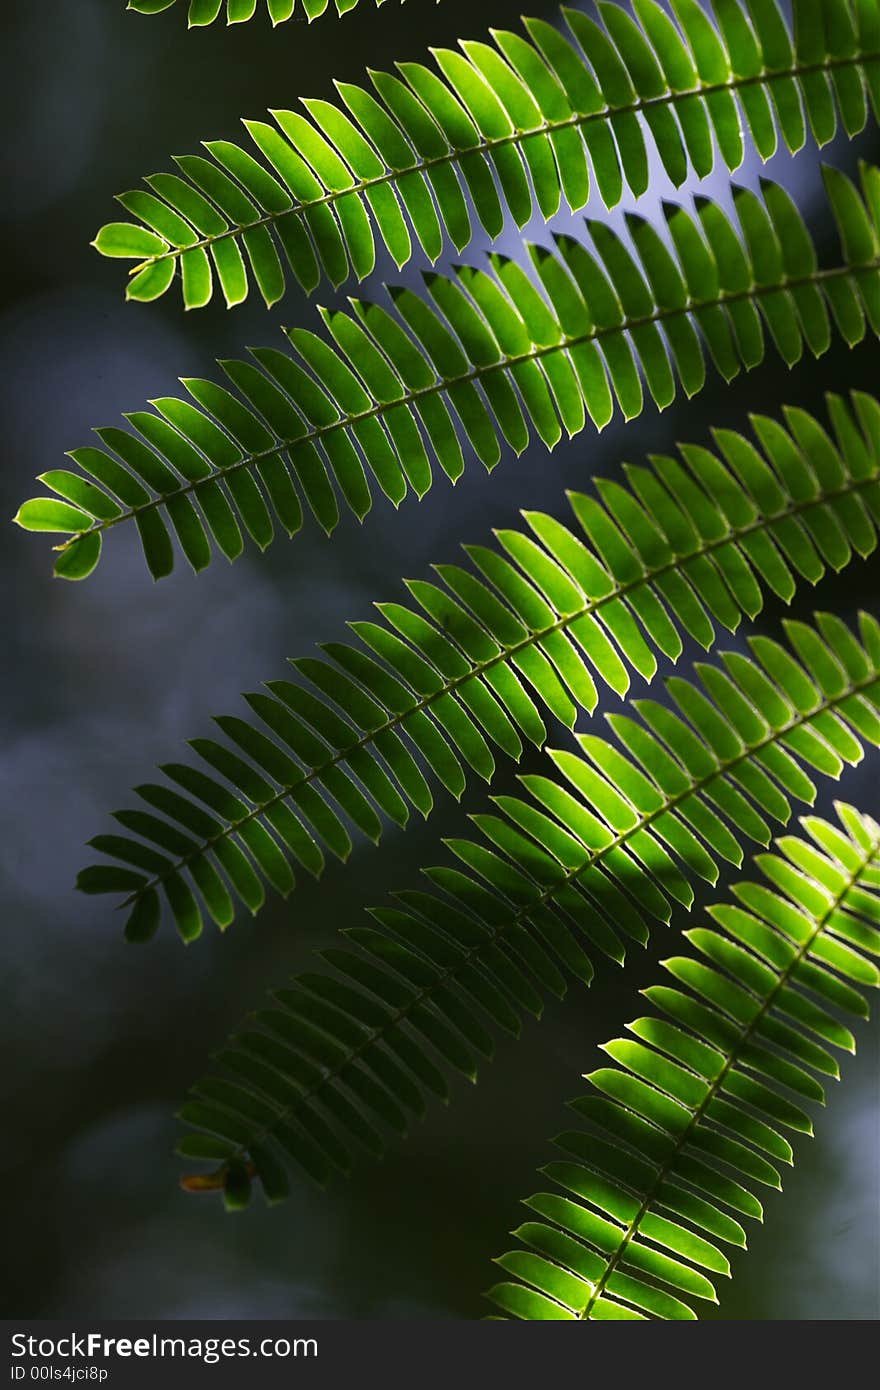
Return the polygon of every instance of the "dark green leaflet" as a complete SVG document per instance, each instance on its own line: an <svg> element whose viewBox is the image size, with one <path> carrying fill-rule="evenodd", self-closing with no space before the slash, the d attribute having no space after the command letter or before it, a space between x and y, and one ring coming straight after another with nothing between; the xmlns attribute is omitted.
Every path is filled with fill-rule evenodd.
<svg viewBox="0 0 880 1390"><path fill-rule="evenodd" d="M559 775L522 777L526 797L497 796L493 813L473 817L483 839L447 842L460 864L427 871L434 892L406 892L373 915L377 924L344 932L350 944L323 953L325 969L290 980L218 1056L216 1071L193 1088L180 1116L197 1132L180 1141L184 1157L216 1160L213 1172L187 1182L197 1188L225 1186L230 1205L242 1205L255 1172L273 1202L287 1193L286 1167L292 1161L320 1182L349 1167L354 1149L381 1152L383 1125L402 1132L430 1092L446 1095L445 1067L474 1078L480 1058L491 1056L495 1029L517 1034L522 1013L541 1014L543 995L565 993L569 975L589 984L594 952L622 960L626 937L644 943L650 920L669 921L673 903L692 904L691 877L715 881L720 858L740 864L742 837L769 844L772 822L788 823L792 798L813 802L812 772L837 777L846 763L860 760L863 742L880 746L880 624L862 614L859 639L837 620L819 617L817 629L797 622L787 625L789 645L754 637L751 658L729 653L720 666L699 667L699 684L673 679L666 684L671 704L635 700L633 716L609 716L613 739L580 735L580 751L551 754Z"/></svg>
<svg viewBox="0 0 880 1390"><path fill-rule="evenodd" d="M96 843L138 870L93 866L80 879L88 891L133 892L132 931L141 936L144 911L160 886L186 939L200 933L203 913L223 927L230 923L235 897L256 911L268 886L288 893L300 868L320 874L326 854L348 855L351 826L378 841L386 819L405 825L413 809L428 815L435 783L460 796L470 772L492 779L496 752L519 758L523 739L543 744L547 713L572 727L579 708L594 710L602 683L625 695L633 672L650 681L659 657L678 658L684 636L710 647L717 624L731 631L763 606L763 588L789 601L800 577L816 584L824 572L874 550L880 518L880 405L874 397L856 392L849 407L839 396L828 400L833 436L803 410L786 411L786 427L769 417L754 417L755 443L731 431L717 431L718 453L683 445L679 459L655 457L649 467L627 468L630 489L599 480L596 496L571 494L572 527L539 513L527 514L528 531L500 531L494 547L470 547L468 566L437 566L434 582L411 581L412 605L378 604L378 622L353 624L356 643L327 645L324 657L292 662L298 679L275 681L247 697L253 720L218 719L227 741L195 740L202 765L168 767L169 783L140 787L141 807L116 813L124 833Z"/></svg>
<svg viewBox="0 0 880 1390"><path fill-rule="evenodd" d="M374 268L377 236L400 266L412 256L414 243L433 262L447 239L461 251L474 237L470 204L486 234L496 237L509 214L520 227L536 212L549 220L564 199L574 211L584 207L594 185L608 208L620 201L625 182L637 197L647 189L649 161L655 149L673 183L680 187L690 168L702 177L712 171L716 148L730 171L742 163L744 128L766 160L781 141L792 153L804 144L808 127L820 145L832 139L840 120L850 137L862 129L880 99L880 9L876 0L794 0L795 32L789 31L776 0L717 0L713 23L693 0L672 0L674 20L653 0L633 0L632 9L599 0L599 24L578 10L562 10L569 36L542 20L525 20L526 33L492 30L491 42L462 42L460 50L434 49L435 66L402 62L395 73L370 71L370 88L337 83L340 102L303 101L303 111L272 111L272 122L245 121L250 148L227 141L205 141L205 154L177 159L177 173L159 173L118 199L135 221L109 223L94 243L102 254L136 261L127 296L150 301L167 292L178 273L187 307L206 305L218 284L229 305L246 299L252 279L269 306L283 296L288 270L308 293L326 276L338 286L353 273L362 279ZM218 0L194 0L212 20L220 8ZM242 0L240 19L253 13L256 0Z"/></svg>
<svg viewBox="0 0 880 1390"><path fill-rule="evenodd" d="M128 0L127 8L141 14L151 15L166 11L176 4L182 9L188 4L188 27L198 27L212 24L220 17L224 17L229 25L249 21L260 11L266 12L274 25L296 18L304 17L310 21L330 11L342 16L357 7L359 0ZM378 7L385 0L373 0Z"/></svg>
<svg viewBox="0 0 880 1390"><path fill-rule="evenodd" d="M874 820L838 803L838 824L805 817L803 838L782 837L777 854L757 857L764 882L737 884L734 903L713 908L711 925L685 933L696 951L664 961L668 981L643 991L656 1013L627 1025L632 1035L604 1046L613 1064L587 1075L592 1090L571 1104L590 1127L565 1131L554 1141L562 1153L541 1171L555 1187L528 1198L529 1219L513 1233L522 1244L496 1261L511 1279L495 1286L488 1295L506 1314L525 1319L693 1319L693 1300L715 1300L714 1277L731 1272L722 1245L746 1246L741 1218L762 1219L755 1185L781 1186L776 1164L791 1161L791 1147L781 1131L813 1133L803 1102L825 1103L821 1077L838 1073L829 1045L854 1051L854 1038L840 1015L868 1016L864 990L880 983L875 958L880 952L880 829Z"/></svg>
<svg viewBox="0 0 880 1390"><path fill-rule="evenodd" d="M430 488L435 465L454 482L464 467L463 442L489 470L501 460L503 443L519 454L533 433L549 447L592 422L601 429L618 406L627 419L643 410L643 381L661 409L673 400L679 383L690 396L704 385L707 355L726 379L764 360L767 331L786 362L827 350L833 322L851 345L880 325L880 169L862 167L862 195L844 175L826 168L826 185L844 248L841 262L821 269L807 228L785 191L768 182L761 198L742 188L736 194L737 231L717 204L698 198L695 215L678 206L667 210L672 252L647 222L629 217L630 246L602 223L587 223L594 250L569 237L558 237L555 253L531 246L532 277L514 262L494 256L492 273L464 266L451 278L430 275L425 296L395 291L393 311L357 301L351 313L327 313L322 336L299 328L288 333L292 353L257 348L249 361L224 361L227 385L186 378L189 400L166 398L126 418L128 427L98 430L100 446L71 451L79 472L54 471L43 478L54 495L25 502L16 520L27 529L67 533L55 571L67 578L85 578L98 563L104 532L133 520L154 577L166 575L174 564L172 533L194 569L210 564L213 548L233 560L242 550L244 532L264 549L278 524L291 535L300 529L306 507L330 533L343 502L361 518L369 511L375 485L398 504L410 488L420 497Z"/></svg>

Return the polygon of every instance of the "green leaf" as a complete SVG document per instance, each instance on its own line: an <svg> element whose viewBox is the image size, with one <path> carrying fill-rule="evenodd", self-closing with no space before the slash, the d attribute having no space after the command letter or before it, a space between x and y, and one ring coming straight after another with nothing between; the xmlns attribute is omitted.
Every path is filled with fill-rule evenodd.
<svg viewBox="0 0 880 1390"><path fill-rule="evenodd" d="M14 520L23 529L36 532L52 532L68 534L83 531L89 528L93 522L93 518L81 510L65 502L45 497L28 500L21 507Z"/></svg>
<svg viewBox="0 0 880 1390"><path fill-rule="evenodd" d="M265 0L262 6L258 0L128 0L127 8L142 15L154 15L170 9L177 2L181 9L188 6L188 26L195 27L210 25L223 15L229 25L250 21L264 7L273 26L303 15L309 22L322 15L330 8L330 0ZM344 15L356 7L358 0L334 0L334 8L339 15ZM375 0L376 5L381 4L384 0Z"/></svg>
<svg viewBox="0 0 880 1390"><path fill-rule="evenodd" d="M553 1161L541 1171L567 1195L541 1192L524 1203L555 1226L528 1222L513 1233L521 1244L496 1262L521 1283L491 1287L487 1297L512 1317L627 1318L639 1307L658 1318L682 1318L681 1298L715 1298L709 1275L730 1273L724 1253L704 1238L703 1231L744 1246L743 1229L725 1214L724 1205L761 1220L761 1206L749 1191L754 1181L765 1181L752 1146L767 1148L787 1162L791 1149L756 1113L810 1134L810 1119L777 1088L812 1083L811 1099L823 1100L823 1091L804 1069L791 1041L801 1037L785 1024L796 982L837 949L836 924L853 906L861 920L874 914L880 883L880 826L849 807L838 806L838 825L811 818L803 821L804 838L787 837L779 845L810 874L796 885L782 856L762 855L755 861L776 892L757 884L737 885L737 896L752 900L751 913L724 905L711 910L723 933L687 933L721 966L710 998L703 966L683 958L665 964L686 984L686 993L661 986L643 991L677 1026L653 1015L629 1025L641 1042L618 1038L604 1049L619 1065L590 1073L591 1093L572 1103L590 1127L561 1134L555 1144L578 1163ZM873 983L877 967L861 952L852 952L863 983ZM693 1156L702 1148L726 1161L730 1178ZM855 989L840 1007L863 1015L866 1001ZM798 924L797 944L780 953L779 944L794 919ZM638 1279L642 1272L679 1294L674 1301L659 1288ZM545 1252L553 1262L551 1278L535 1260L534 1250ZM774 1052L764 1050L760 1039L775 1023ZM533 1302L529 1286L541 1288L549 1307Z"/></svg>
<svg viewBox="0 0 880 1390"><path fill-rule="evenodd" d="M624 696L634 670L650 681L663 654L678 655L688 635L712 645L717 624L732 630L762 609L764 590L793 592L798 580L779 529L798 525L807 547L817 518L833 518L846 538L868 521L862 554L876 547L875 514L852 509L880 483L880 464L861 426L873 397L828 398L837 447L815 420L789 411L791 431L765 416L752 421L762 448L732 431L718 431L719 454L682 445L680 460L655 456L650 466L629 470L630 488L598 480L598 497L572 493L569 526L540 513L526 513L527 531L498 531L495 546L466 547L470 567L439 566L437 583L410 582L413 605L377 604L379 622L353 624L354 644L329 644L322 658L294 662L299 679L269 682L267 691L246 695L252 721L221 716L216 722L235 748L235 761L213 740L192 745L214 770L228 774L252 805L224 799L218 784L212 792L219 823L176 804L170 813L197 836L181 859L236 836L241 817L281 853L319 874L326 850L345 859L352 846L335 806L370 840L379 841L386 818L405 825L412 809L429 814L432 796L424 775L460 796L470 770L491 780L499 752L519 759L523 739L543 744L547 714L572 726L579 708L594 710L603 684ZM700 776L799 712L812 713L819 693L836 701L869 671L847 628L824 623L823 636L801 623L786 628L801 666L775 644L758 639L754 648L783 692L781 696L751 664L739 671L748 700L712 666L700 671L710 699L676 679L668 687L685 721L657 706L641 706L657 737L676 743L690 773ZM689 807L687 823L670 815L657 826L659 837L700 876L714 879L714 854L738 863L739 845L727 826L766 843L771 833L766 818L787 819L789 802L756 763L713 792L713 804ZM594 780L590 792L617 829L630 824L618 791L644 812L658 809L649 784L628 762L586 742L616 792ZM806 764L833 774L839 767L828 742L844 757L858 756L852 734L839 724L821 726L821 740L803 727L787 737ZM645 750L665 794L674 795L685 785L682 772L644 728L626 734ZM810 782L780 746L768 751L774 777L793 795L810 795ZM55 489L106 512L106 493L74 474L43 475ZM194 564L201 563L200 532L195 513L172 518ZM67 546L60 561L65 577L79 577L97 558ZM856 733L871 738L867 708L850 707ZM101 533L89 530L73 544L91 547ZM179 464L200 475L190 454L179 452ZM251 782L243 754L262 774ZM169 541L156 537L156 564Z"/></svg>
<svg viewBox="0 0 880 1390"><path fill-rule="evenodd" d="M617 405L626 419L644 409L643 379L659 407L670 404L680 384L689 395L703 387L707 370L701 339L726 378L763 362L767 349L763 323L786 362L827 350L832 316L849 343L880 329L880 257L871 228L872 171L864 167L861 194L842 174L828 179L846 253L842 261L822 269L806 228L787 196L768 183L761 198L742 189L736 196L737 229L718 205L698 199L696 217L683 208L668 213L672 248L635 217L628 220L628 240L598 222L586 223L593 250L568 236L558 238L555 253L532 247L532 275L511 260L493 255L489 271L461 267L451 277L427 276L427 295L392 290L392 309L356 300L350 312L325 313L322 333L299 328L288 332L288 350L253 348L249 360L221 362L229 387L204 379L182 378L191 400L166 398L126 417L130 428L98 431L107 451L77 450L71 457L102 485L115 512L96 515L96 532L135 522L154 576L168 573L173 564L172 531L189 563L201 570L214 548L233 559L246 532L263 549L279 527L292 536L310 509L328 533L337 523L342 502L362 520L371 508L376 487L396 505L429 489L435 465L455 481L471 452L491 471L508 450L520 454L533 433L549 447L593 423L601 429ZM732 612L730 590L746 613L756 602L748 571L731 553L717 552L718 579L706 607L722 621ZM796 522L780 520L778 546L799 572L814 578L819 561ZM820 508L811 521L817 552L837 569L850 550L835 519ZM842 507L856 551L870 544L871 526L860 506ZM155 277L173 273L174 261L165 257L134 277L132 292L153 295ZM789 596L790 579L764 544L762 564L777 592ZM269 299L276 289L263 243L249 250ZM205 292L205 266L192 260L184 288L194 304ZM707 632L696 607L687 623L693 635Z"/></svg>

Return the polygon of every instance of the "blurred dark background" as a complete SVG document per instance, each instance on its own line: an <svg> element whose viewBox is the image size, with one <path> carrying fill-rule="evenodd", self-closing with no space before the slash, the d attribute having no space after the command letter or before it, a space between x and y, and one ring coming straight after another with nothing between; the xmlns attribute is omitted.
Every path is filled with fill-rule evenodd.
<svg viewBox="0 0 880 1390"><path fill-rule="evenodd" d="M476 1089L461 1085L448 1113L439 1108L379 1165L361 1164L352 1182L324 1195L299 1182L285 1207L226 1218L218 1203L178 1192L173 1109L239 1017L391 888L415 884L419 867L440 857L439 835L462 832L486 794L472 784L460 808L441 796L430 824L387 836L381 852L360 844L347 870L330 867L324 881L185 951L168 927L148 949L127 949L109 903L78 898L71 886L88 836L108 827L106 813L218 713L241 710L239 695L369 612L371 600L402 596L400 583L533 506L564 515L563 491L682 438L706 443L711 424L743 427L748 410L776 411L784 401L815 407L824 388L877 387L877 344L786 370L772 353L763 369L727 388L714 375L696 401L576 439L550 457L538 446L487 478L473 461L454 492L441 478L424 504L377 505L363 527L344 521L329 543L314 529L228 567L221 559L197 580L185 568L153 586L131 536L112 535L99 572L80 588L52 582L48 543L8 527L0 553L4 602L2 904L4 955L0 1041L4 1064L4 1314L8 1317L475 1317L504 1242L583 1072L598 1063L596 1046L636 1014L636 989L651 982L685 919L675 921L625 973L603 967L591 992L576 989L516 1046L503 1044ZM298 94L329 96L332 77L359 80L362 72L516 19L519 1L363 4L347 19L269 28L268 20L187 33L182 4L154 19L124 13L124 0L21 0L1 9L4 195L0 207L4 301L0 326L4 516L11 517L37 472L62 465L63 450L88 442L89 430L174 389L177 374L211 374L211 359L255 342L280 343L280 323L314 323L314 310L294 292L271 316L254 299L230 315L218 303L185 319L174 294L151 308L123 304L124 267L99 260L87 243L115 211L111 196L209 137L236 137L238 117L293 103ZM715 1316L728 1319L876 1318L878 1311L878 1027L861 1028L860 1051L779 1198L772 1198ZM821 241L835 244L822 201L818 153L811 144L796 160L777 155L768 171L794 191ZM849 617L876 598L880 564L868 561L827 582L821 601ZM847 776L841 793L867 811L880 812L876 760ZM846 168L880 153L875 128L829 155ZM658 167L647 215L672 192ZM755 186L762 170L752 155L736 177ZM757 626L773 632L780 617L771 604ZM726 178L717 176L709 191L727 200ZM516 231L507 231L503 249L519 254ZM801 592L797 611L809 613L815 596Z"/></svg>

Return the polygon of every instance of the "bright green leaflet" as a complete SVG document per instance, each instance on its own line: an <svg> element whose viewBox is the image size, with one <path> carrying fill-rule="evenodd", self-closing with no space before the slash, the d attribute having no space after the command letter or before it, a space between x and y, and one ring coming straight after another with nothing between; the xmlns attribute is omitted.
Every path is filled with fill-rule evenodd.
<svg viewBox="0 0 880 1390"><path fill-rule="evenodd" d="M329 12L343 16L356 8L360 0L261 0L221 0L188 0L188 25L194 27L210 25L222 15L230 25L249 21L261 10L267 12L273 26L294 18L305 17L309 22ZM167 10L177 3L181 9L187 4L187 0L128 0L127 9L146 15L153 15ZM378 7L385 0L373 0Z"/></svg>
<svg viewBox="0 0 880 1390"><path fill-rule="evenodd" d="M800 409L785 412L786 426L769 417L754 417L755 443L733 431L716 431L717 452L683 445L679 459L656 457L648 467L626 467L629 488L599 479L597 495L570 494L571 525L529 512L526 531L499 531L494 547L468 547L469 565L437 565L433 581L410 581L411 604L377 604L377 621L353 624L354 642L327 644L321 656L292 662L294 679L275 680L247 696L251 719L220 717L216 722L226 740L194 739L200 764L167 764L167 781L138 787L141 806L116 812L120 830L91 842L122 864L93 864L79 878L87 892L123 892L131 906L130 930L141 939L146 922L158 923L157 889L162 889L178 928L188 941L201 932L204 914L223 928L233 919L235 898L256 912L268 887L289 894L301 869L320 875L328 854L346 859L352 844L347 823L377 842L387 821L404 826L413 810L428 816L437 784L460 797L470 772L492 781L497 753L519 759L524 740L544 744L546 715L573 727L579 710L594 711L603 684L623 696L633 673L651 681L661 658L677 659L687 638L711 647L717 625L732 631L762 610L765 589L789 601L800 578L816 584L825 572L875 550L880 522L880 402L857 392L849 405L839 396L827 401L833 434Z"/></svg>
<svg viewBox="0 0 880 1390"><path fill-rule="evenodd" d="M55 572L70 579L87 577L98 562L105 532L133 521L153 576L167 575L175 564L172 536L196 571L209 564L215 549L232 560L242 551L245 532L264 549L279 526L291 536L301 528L306 507L330 533L344 503L363 519L376 486L398 504L410 488L420 497L430 488L436 465L453 482L466 466L463 444L490 470L501 460L503 444L520 454L533 432L549 447L592 422L601 429L618 406L628 420L644 408L643 380L660 409L672 402L679 383L690 396L704 384L707 354L726 379L765 360L767 333L787 363L827 350L832 322L850 345L880 328L880 169L863 165L861 194L845 175L826 167L825 182L844 250L840 262L821 269L807 228L786 192L767 182L760 197L742 188L736 193L737 230L717 204L698 198L694 214L679 206L667 208L672 251L645 220L629 217L629 244L600 222L587 223L593 249L570 237L558 237L555 253L531 246L531 277L515 262L495 255L491 272L463 266L452 278L430 275L425 296L395 290L392 310L357 300L351 312L326 313L322 335L296 328L288 333L291 352L256 348L250 361L223 361L227 384L184 378L189 399L164 398L126 417L128 427L97 430L100 445L71 451L78 473L55 471L42 478L53 494L25 502L16 520L28 530L67 532Z"/></svg>
<svg viewBox="0 0 880 1390"><path fill-rule="evenodd" d="M435 49L433 66L400 62L395 73L369 71L370 88L338 83L339 103L306 99L302 111L272 111L270 121L244 121L250 145L207 140L204 154L180 157L175 173L161 172L118 199L133 221L103 226L94 243L103 255L135 261L127 292L131 299L153 301L179 280L186 307L206 305L218 286L230 305L244 300L252 280L269 306L281 299L289 273L309 293L326 277L338 286L353 273L362 280L374 268L377 238L400 266L419 248L433 262L447 240L461 250L474 238L471 205L484 232L497 237L508 215L521 227L536 213L549 220L565 200L573 211L584 207L594 186L608 208L618 204L626 184L637 197L647 190L649 160L655 150L676 187L693 171L702 178L713 169L716 147L731 172L743 162L743 129L766 160L781 143L793 152L802 148L809 128L820 145L832 140L839 122L853 137L880 103L880 0L858 0L853 18L846 0L794 0L795 34L791 35L776 0L717 0L714 25L690 0L674 0L675 23L654 0L633 0L633 14L617 3L599 3L599 24L579 11L562 9L569 36L542 20L525 20L525 33L492 30L491 43L462 42L460 50ZM219 0L194 0L212 20L220 9ZM240 17L253 13L256 0L245 0Z"/></svg>
<svg viewBox="0 0 880 1390"><path fill-rule="evenodd" d="M320 1182L349 1169L354 1150L382 1152L384 1126L403 1133L431 1091L445 1096L447 1069L475 1078L480 1057L490 1057L498 1028L517 1035L522 1014L540 1015L545 993L564 994L569 976L590 983L595 952L622 961L626 937L645 943L649 920L669 921L673 902L692 905L691 877L715 882L720 858L740 864L742 837L769 844L772 821L788 824L792 798L814 802L813 773L835 777L862 757L863 742L880 745L880 624L863 613L858 637L836 619L819 616L816 627L787 623L787 647L763 636L751 639L752 657L730 653L719 666L698 667L699 682L667 681L670 704L633 700L631 716L609 715L612 739L580 735L580 753L553 753L558 776L523 776L526 797L498 796L494 812L473 817L483 839L447 842L459 864L426 871L434 892L405 892L390 906L374 911L375 925L347 930L348 945L323 952L325 970L297 977L280 990L216 1058L216 1070L193 1088L180 1116L196 1131L180 1141L183 1156L215 1161L213 1171L186 1179L189 1189L224 1188L229 1206L242 1206L257 1175L270 1202L286 1196L291 1162Z"/></svg>
<svg viewBox="0 0 880 1390"><path fill-rule="evenodd" d="M803 1103L824 1104L824 1077L838 1075L831 1047L853 1052L856 1042L841 1016L867 1017L864 990L880 983L874 959L880 952L880 826L851 807L837 804L838 824L805 817L802 837L781 837L776 854L756 857L763 881L737 884L733 902L710 909L711 924L685 933L695 951L666 960L664 982L642 992L656 1011L627 1025L630 1035L604 1046L612 1065L589 1074L590 1092L570 1104L589 1127L565 1131L554 1142L561 1153L541 1171L554 1188L528 1198L529 1217L514 1233L520 1245L496 1261L511 1279L496 1285L488 1295L507 1315L525 1319L693 1319L695 1300L716 1301L714 1280L731 1272L724 1246L745 1247L744 1219L763 1219L755 1186L781 1187L777 1164L793 1161L785 1131L812 1134L812 1123Z"/></svg>

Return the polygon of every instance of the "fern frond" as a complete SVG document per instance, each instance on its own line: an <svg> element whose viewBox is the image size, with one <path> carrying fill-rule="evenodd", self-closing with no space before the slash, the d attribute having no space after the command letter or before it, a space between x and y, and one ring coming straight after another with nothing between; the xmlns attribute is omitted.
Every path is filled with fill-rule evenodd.
<svg viewBox="0 0 880 1390"><path fill-rule="evenodd" d="M285 1165L292 1160L320 1182L350 1165L352 1147L382 1152L382 1126L405 1132L408 1112L420 1113L426 1092L446 1093L443 1064L474 1079L479 1058L491 1056L494 1027L516 1034L524 1012L540 1015L544 993L564 994L569 974L589 984L594 971L591 952L622 960L626 937L645 943L648 919L669 921L671 902L692 903L691 875L715 882L719 858L741 863L740 837L770 843L769 820L788 824L791 798L814 801L813 771L834 777L862 756L862 741L880 745L880 623L863 614L859 640L837 619L819 617L819 631L801 623L787 624L790 649L766 637L753 638L751 658L734 653L699 669L700 685L673 678L666 684L671 703L634 701L635 716L608 716L614 739L580 735L580 756L566 751L551 754L560 777L523 776L527 797L496 796L496 812L473 817L484 842L448 842L464 869L448 866L427 871L436 893L404 892L394 906L373 912L378 926L348 930L349 946L322 953L329 971L294 978L217 1057L218 1071L195 1086L180 1116L199 1132L180 1141L182 1155L220 1161L218 1170L184 1182L194 1190L225 1187L232 1206L245 1201L254 1172L273 1201L287 1192Z"/></svg>
<svg viewBox="0 0 880 1390"><path fill-rule="evenodd" d="M812 1134L812 1121L796 1098L824 1104L824 1089L815 1074L837 1076L837 1062L827 1045L854 1052L854 1036L838 1015L868 1016L863 989L880 984L880 973L871 957L880 953L880 829L874 820L838 803L839 824L804 818L805 836L779 839L779 853L756 858L764 880L735 886L736 903L711 908L712 925L685 933L695 952L662 962L672 981L642 991L658 1012L627 1025L632 1035L603 1046L614 1065L587 1075L592 1090L571 1105L590 1124L555 1139L563 1154L541 1170L557 1190L540 1192L525 1201L531 1216L513 1233L523 1245L496 1261L515 1281L496 1284L488 1295L506 1314L525 1319L687 1319L696 1316L688 1300L717 1300L713 1281L731 1272L727 1256L717 1242L746 1247L741 1218L763 1219L755 1185L781 1187L778 1164L792 1162L791 1145L781 1131Z"/></svg>
<svg viewBox="0 0 880 1390"><path fill-rule="evenodd" d="M667 211L672 251L648 223L631 216L632 251L604 223L588 223L597 257L572 237L557 238L558 254L530 248L541 291L515 262L493 256L493 273L463 267L454 277L428 276L429 302L408 290L394 292L394 312L356 301L352 313L326 313L324 337L299 328L288 332L293 356L274 349L253 349L253 361L221 363L232 389L198 378L183 381L192 401L165 398L126 418L131 428L97 430L102 446L71 451L80 472L54 471L42 479L55 494L25 502L16 520L27 529L67 533L55 573L80 579L95 569L105 532L133 520L154 577L168 574L175 561L169 526L195 570L211 562L211 542L231 560L241 553L243 529L264 549L274 536L272 514L291 536L303 525L303 499L329 534L338 520L340 498L362 519L372 506L372 479L396 505L410 488L421 497L431 485L433 464L454 481L464 469L460 432L488 470L499 462L504 441L519 454L533 431L550 447L583 429L589 416L599 429L612 417L616 400L627 419L643 409L642 376L660 409L673 401L677 378L690 396L704 385L706 349L726 379L765 358L764 323L786 363L828 348L831 314L850 344L880 329L880 169L863 166L863 199L846 176L826 168L826 184L842 238L843 261L821 270L809 232L786 192L768 182L762 199L742 188L736 194L739 233L716 204L698 199L696 218L679 206Z"/></svg>
<svg viewBox="0 0 880 1390"><path fill-rule="evenodd" d="M305 17L309 22L325 14L331 6L331 0L286 0L265 0L262 8L257 0L188 0L188 28L211 25L224 13L227 24L231 25L251 20L264 7L274 27L293 18ZM128 0L127 8L140 14L151 15L166 11L179 2L182 9L187 0ZM355 8L360 0L332 0L336 13L342 17ZM373 0L377 7L385 0Z"/></svg>
<svg viewBox="0 0 880 1390"><path fill-rule="evenodd" d="M777 129L791 152L804 145L807 119L820 146L834 137L839 113L848 135L861 131L867 120L866 87L876 110L880 102L880 7L877 0L859 0L854 14L847 0L794 0L794 38L774 0L718 0L714 25L696 0L671 0L677 26L654 0L632 0L635 17L619 4L599 2L601 24L577 10L563 9L570 38L540 19L525 20L526 34L492 30L492 42L462 42L461 50L433 49L436 70L419 63L398 63L397 73L369 72L372 89L338 82L339 104L306 99L303 112L272 111L272 122L244 121L251 145L205 141L205 155L179 157L176 174L160 173L118 199L136 222L114 222L101 229L94 244L102 254L136 261L127 297L151 301L168 291L179 269L184 303L191 309L210 302L216 280L230 306L246 299L251 277L270 307L285 293L286 265L308 293L326 276L338 286L353 272L361 280L374 269L377 236L400 266L410 259L416 242L433 263L448 239L460 252L473 238L469 201L489 238L499 235L508 213L522 227L537 211L548 221L564 198L574 212L587 204L592 182L608 208L619 203L625 180L636 197L645 191L654 149L675 186L683 184L690 164L701 178L714 167L714 140L728 169L740 167L745 125L764 160L777 148ZM205 0L212 18L219 0Z"/></svg>
<svg viewBox="0 0 880 1390"><path fill-rule="evenodd" d="M573 727L579 707L594 711L600 682L625 695L632 670L650 681L660 655L677 660L684 635L711 647L716 623L731 631L763 607L762 585L788 602L800 577L817 583L828 564L839 571L853 555L874 551L880 519L880 405L874 397L854 392L851 407L834 395L827 402L837 442L805 411L787 410L787 429L770 417L753 418L757 445L729 430L715 432L720 455L682 445L680 459L655 457L649 467L626 468L631 490L600 480L598 498L572 493L573 528L540 513L527 513L529 532L502 530L496 547L467 547L470 566L436 566L438 582L410 581L414 605L378 604L381 621L353 624L358 644L330 644L324 658L293 662L299 681L273 681L247 698L256 722L229 717L216 720L230 742L194 741L204 766L173 765L165 769L174 784L139 787L144 806L116 813L125 833L93 842L149 875L92 866L79 881L90 892L132 890L134 929L141 935L144 911L155 921L155 890L163 889L186 940L201 932L202 911L224 928L234 914L232 898L215 887L216 870L227 872L233 893L254 911L262 904L265 884L290 892L298 865L319 875L327 852L345 859L352 845L346 822L378 842L387 819L403 826L412 809L429 814L434 781L459 797L471 770L490 781L495 767L494 750L519 759L522 737L543 745L546 713ZM232 871L244 851L254 863L252 874Z"/></svg>

